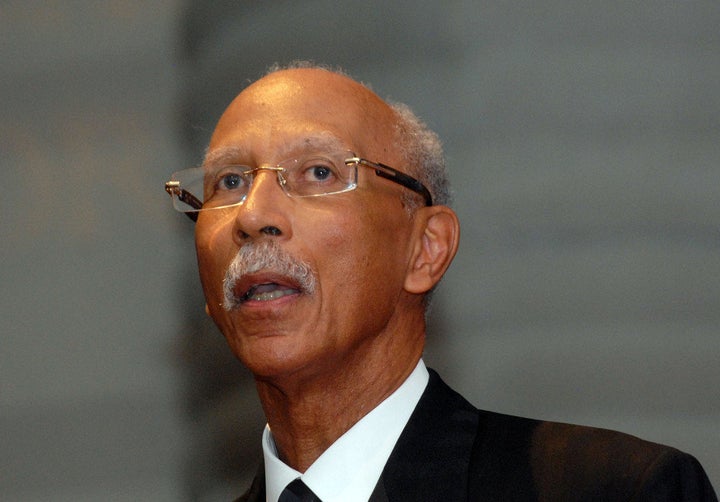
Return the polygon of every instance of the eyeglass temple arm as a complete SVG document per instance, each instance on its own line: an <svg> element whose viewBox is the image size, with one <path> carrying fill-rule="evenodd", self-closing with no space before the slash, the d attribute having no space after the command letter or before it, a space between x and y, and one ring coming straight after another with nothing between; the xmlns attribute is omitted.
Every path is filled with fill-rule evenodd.
<svg viewBox="0 0 720 502"><path fill-rule="evenodd" d="M168 181L165 185L166 192L171 196L175 195L181 201L199 211L202 207L202 202L189 192L181 188L178 181ZM184 214L189 217L192 221L196 222L198 217L198 212L185 212Z"/></svg>
<svg viewBox="0 0 720 502"><path fill-rule="evenodd" d="M364 159L359 159L363 162L375 169L376 175L398 183L423 196L428 207L433 205L432 197L428 189L418 180L391 167L381 163L368 161Z"/></svg>

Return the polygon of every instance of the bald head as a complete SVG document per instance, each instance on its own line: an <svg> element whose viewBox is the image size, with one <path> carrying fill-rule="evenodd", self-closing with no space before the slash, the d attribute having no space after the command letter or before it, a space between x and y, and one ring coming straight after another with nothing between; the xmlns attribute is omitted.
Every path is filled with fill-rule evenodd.
<svg viewBox="0 0 720 502"><path fill-rule="evenodd" d="M211 152L230 137L238 143L252 141L256 146L260 140L271 141L283 136L299 138L311 131L326 130L329 136L346 140L345 148L367 157L384 159L388 163L402 161L398 154L393 152L393 145L398 144L397 118L393 109L376 95L364 86L343 75L318 68L284 69L270 74L252 84L236 97L222 116L211 139L209 150ZM245 138L232 137L230 131L239 129L252 134ZM277 154L282 158L284 146L292 149L295 145L278 145L281 151Z"/></svg>

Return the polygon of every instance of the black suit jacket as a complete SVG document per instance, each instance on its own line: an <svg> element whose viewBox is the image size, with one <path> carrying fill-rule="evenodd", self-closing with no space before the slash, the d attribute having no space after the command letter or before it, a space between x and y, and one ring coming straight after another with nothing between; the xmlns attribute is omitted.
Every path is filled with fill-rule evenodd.
<svg viewBox="0 0 720 502"><path fill-rule="evenodd" d="M431 369L429 383L392 453L370 498L371 502L398 501L657 501L718 501L701 465L691 456L670 447L648 442L622 433L595 428L534 420L478 410L446 385ZM265 501L264 473L262 468L249 491L238 500L256 502Z"/></svg>

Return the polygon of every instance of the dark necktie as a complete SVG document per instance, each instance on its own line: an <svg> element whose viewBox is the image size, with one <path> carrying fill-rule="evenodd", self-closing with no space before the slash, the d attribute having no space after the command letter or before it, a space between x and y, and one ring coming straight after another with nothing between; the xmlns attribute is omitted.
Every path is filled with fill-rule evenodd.
<svg viewBox="0 0 720 502"><path fill-rule="evenodd" d="M280 495L278 502L321 502L319 498L308 488L300 478L297 478L289 484L287 486Z"/></svg>

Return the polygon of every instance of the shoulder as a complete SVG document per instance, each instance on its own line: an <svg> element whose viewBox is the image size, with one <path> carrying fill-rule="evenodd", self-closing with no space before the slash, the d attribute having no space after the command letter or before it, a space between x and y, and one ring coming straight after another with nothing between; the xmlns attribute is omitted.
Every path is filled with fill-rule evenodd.
<svg viewBox="0 0 720 502"><path fill-rule="evenodd" d="M550 422L541 422L534 430L530 446L528 460L531 464L536 484L541 492L552 492L557 490L561 480L566 480L566 486L574 490L581 487L590 494L602 490L606 493L612 493L619 497L641 491L647 479L653 472L662 471L662 466L670 461L683 459L688 456L670 447L642 440L631 435L604 429Z"/></svg>
<svg viewBox="0 0 720 502"><path fill-rule="evenodd" d="M495 494L509 500L522 493L532 493L539 500L716 500L711 486L701 466L693 457L674 448L640 439L624 433L599 428L530 419L480 411L481 423L473 450L473 477L478 488L495 490Z"/></svg>
<svg viewBox="0 0 720 502"><path fill-rule="evenodd" d="M437 409L463 410L464 414L474 413L477 418L470 458L468 484L471 494L481 494L484 500L618 500L717 501L716 496L704 470L695 458L674 448L645 440L620 432L600 428L531 419L476 409L441 381L438 375L431 372L431 381L428 390Z"/></svg>

